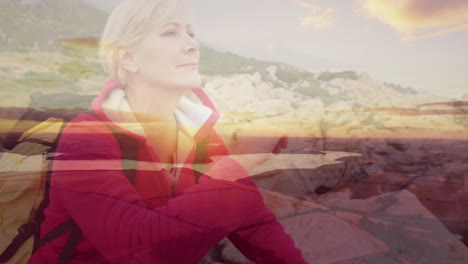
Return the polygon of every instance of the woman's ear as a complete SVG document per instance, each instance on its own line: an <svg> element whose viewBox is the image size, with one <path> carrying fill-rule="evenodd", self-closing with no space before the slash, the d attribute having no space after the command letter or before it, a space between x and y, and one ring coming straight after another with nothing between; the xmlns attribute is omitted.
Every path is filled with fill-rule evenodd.
<svg viewBox="0 0 468 264"><path fill-rule="evenodd" d="M126 71L134 73L138 71L138 65L135 59L135 57L131 50L125 47L117 47L116 50L116 57L119 63Z"/></svg>

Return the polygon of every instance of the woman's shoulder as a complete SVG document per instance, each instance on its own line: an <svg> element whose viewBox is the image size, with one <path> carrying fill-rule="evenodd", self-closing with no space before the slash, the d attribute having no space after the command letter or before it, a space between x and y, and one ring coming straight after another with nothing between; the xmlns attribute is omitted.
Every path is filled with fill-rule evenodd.
<svg viewBox="0 0 468 264"><path fill-rule="evenodd" d="M106 123L96 117L89 114L81 113L77 117L66 124L60 136L57 148L57 152L62 153L72 153L75 155L81 153L91 155L120 156L119 152L120 148L112 132L106 124Z"/></svg>
<svg viewBox="0 0 468 264"><path fill-rule="evenodd" d="M109 134L110 130L105 123L96 117L90 114L86 113L79 114L73 119L67 123L62 133L62 137L66 135L75 137L92 136L92 137L104 134Z"/></svg>

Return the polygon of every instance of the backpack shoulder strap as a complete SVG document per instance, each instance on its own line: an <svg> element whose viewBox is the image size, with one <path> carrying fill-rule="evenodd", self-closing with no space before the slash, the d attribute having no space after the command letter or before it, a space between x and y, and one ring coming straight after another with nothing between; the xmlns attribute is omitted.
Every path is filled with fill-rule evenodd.
<svg viewBox="0 0 468 264"><path fill-rule="evenodd" d="M57 263L58 264L69 264L75 250L80 240L82 235L82 232L73 220L73 226L71 227L71 231L66 243Z"/></svg>
<svg viewBox="0 0 468 264"><path fill-rule="evenodd" d="M17 252L22 245L34 234L39 232L39 224L38 224L34 222L30 222L23 224L18 230L18 235L14 237L14 238L7 248L0 254L0 263L5 263L9 261Z"/></svg>
<svg viewBox="0 0 468 264"><path fill-rule="evenodd" d="M136 176L137 164L139 156L138 151L139 153L139 144L138 140L130 136L124 134L120 132L108 125L106 125L115 138L119 146L121 152L121 156L123 172L126 178L133 184Z"/></svg>
<svg viewBox="0 0 468 264"><path fill-rule="evenodd" d="M36 249L45 245L59 237L60 237L68 233L70 233L62 252L59 257L57 264L67 264L69 263L76 248L81 238L82 233L81 231L73 219L68 219L68 220L57 226L48 233L41 239L37 245Z"/></svg>
<svg viewBox="0 0 468 264"><path fill-rule="evenodd" d="M71 218L55 227L35 243L34 253L39 248L60 237L68 233L70 233L63 250L60 255L58 262L58 264L67 264L69 263L76 248L80 240L81 240L82 232L74 220ZM122 161L136 161L138 158L138 143L135 139L118 132L110 128L111 131L116 138L121 150L126 150L122 152ZM136 172L135 168L124 169L125 177L133 184ZM41 223L44 218L43 210L48 204L48 198L46 203L44 203L44 208L38 212L42 213L38 217ZM48 174L49 180L51 173L51 167ZM123 164L124 168L128 168ZM46 197L48 197L48 193L47 191Z"/></svg>
<svg viewBox="0 0 468 264"><path fill-rule="evenodd" d="M40 231L40 225L43 219L43 212L48 203L49 179L50 161L46 159L48 152L54 151L60 134L64 128L65 124L62 119L50 118L45 121L31 128L22 135L19 142L8 154L10 154L22 157L22 159L15 162L19 164L27 163L23 165L29 167L36 166L36 175L31 182L34 182L34 187L27 185L15 192L22 192L37 191L36 197L32 200L25 200L32 206L24 208L31 208L31 214L35 217L28 219L24 219L26 222L18 228L18 233L0 255L0 263L5 263L11 259L18 251L22 245L32 237L34 237L34 241L33 245L37 245L37 241ZM1 161L12 162L11 160L7 160L5 155ZM19 171L11 171L13 178ZM16 195L10 199L24 199ZM42 153L42 162L39 158ZM37 155L39 159L36 159Z"/></svg>
<svg viewBox="0 0 468 264"><path fill-rule="evenodd" d="M67 111L62 110L66 107L61 106L59 110L52 111L49 109L44 109L36 110L36 107L31 107L28 111L15 126L15 129L8 134L6 142L10 143L6 148L24 155L32 155L38 153L32 153L30 148L23 149L20 145L27 142L43 145L50 152L55 152L60 136L67 122L77 116L78 112L84 112L94 117L92 111L78 111L74 109ZM18 230L18 234L0 255L0 263L5 263L11 259L18 251L21 246L32 236L34 236L33 253L40 247L61 236L70 233L64 249L59 259L59 263L68 263L81 237L81 231L72 218L53 229L40 240L40 225L45 220L44 209L49 205L49 197L51 169L54 158L44 154L46 158L44 162L45 166L42 170L45 175L45 187L43 198L34 214L34 218L21 226ZM122 150L122 161L126 163L138 160L138 142L134 139L112 130ZM60 119L60 127L52 132L44 133L46 138L41 137L41 128L52 122L56 122ZM124 170L125 177L133 184L137 167L127 166L129 164L122 164L124 168L130 168ZM60 95L60 100L53 100L59 102L63 101L64 96L68 96L73 104L76 100L77 96L73 95ZM88 105L92 97L82 99L84 108ZM29 120L37 122L31 126ZM54 136L53 140L50 140L50 135Z"/></svg>
<svg viewBox="0 0 468 264"><path fill-rule="evenodd" d="M24 132L40 124L50 118L57 118L68 122L76 117L80 113L91 113L91 103L95 96L93 95L83 95L68 93L44 94L41 92L37 91L30 95L31 101L26 111L15 124L11 131L8 131L5 136L3 142L3 146L5 149L12 150L16 145L20 143Z"/></svg>

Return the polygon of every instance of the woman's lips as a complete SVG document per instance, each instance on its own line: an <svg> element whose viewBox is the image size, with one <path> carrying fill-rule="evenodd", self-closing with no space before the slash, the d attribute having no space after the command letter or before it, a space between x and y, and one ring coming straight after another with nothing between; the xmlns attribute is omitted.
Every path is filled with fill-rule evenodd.
<svg viewBox="0 0 468 264"><path fill-rule="evenodd" d="M198 63L196 62L192 62L194 63L187 63L176 66L178 67L198 67Z"/></svg>

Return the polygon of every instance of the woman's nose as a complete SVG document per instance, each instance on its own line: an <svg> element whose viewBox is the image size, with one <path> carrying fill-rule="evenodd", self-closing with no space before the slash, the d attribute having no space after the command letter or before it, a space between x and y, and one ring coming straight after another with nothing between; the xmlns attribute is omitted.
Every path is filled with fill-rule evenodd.
<svg viewBox="0 0 468 264"><path fill-rule="evenodd" d="M184 52L187 53L194 53L198 52L199 48L199 43L194 37L189 34L186 34L186 41L184 45Z"/></svg>

